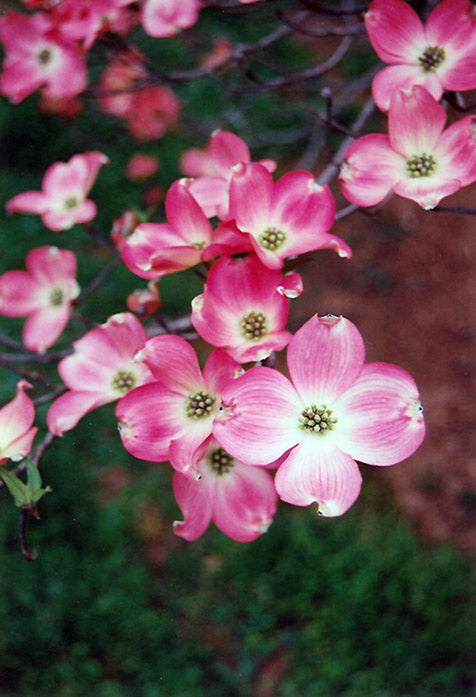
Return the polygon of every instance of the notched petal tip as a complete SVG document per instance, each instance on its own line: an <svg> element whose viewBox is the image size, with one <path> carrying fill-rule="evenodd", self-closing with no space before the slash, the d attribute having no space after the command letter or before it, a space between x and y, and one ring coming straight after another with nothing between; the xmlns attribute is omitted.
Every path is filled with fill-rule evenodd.
<svg viewBox="0 0 476 697"><path fill-rule="evenodd" d="M327 315L319 317L320 316L316 315L317 320L322 324L324 324L328 326L332 326L338 324L343 318L342 316L338 316L331 314L327 314Z"/></svg>

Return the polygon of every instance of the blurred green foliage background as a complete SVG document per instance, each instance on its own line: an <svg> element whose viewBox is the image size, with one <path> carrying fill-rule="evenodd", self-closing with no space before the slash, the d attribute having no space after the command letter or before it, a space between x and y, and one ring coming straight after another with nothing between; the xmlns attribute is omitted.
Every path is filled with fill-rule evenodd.
<svg viewBox="0 0 476 697"><path fill-rule="evenodd" d="M17 535L18 513L6 491L0 493L0 697L292 697L463 697L475 695L474 654L476 636L473 563L451 546L423 546L395 510L381 481L366 467L364 492L350 513L338 520L318 519L314 512L282 505L269 532L253 544L240 545L211 528L201 540L188 544L172 535L171 522L181 515L172 496L170 467L139 462L121 448L112 404L89 416L48 451L42 461L43 480L55 490L40 502L41 521L28 526L28 544L41 550L38 561L29 565L20 554ZM297 166L301 153L315 137L316 123L308 108L322 107L317 80L291 92L245 94L229 92L214 78L174 85L183 103L182 126L159 141L137 146L119 122L99 112L92 97L86 98L84 112L72 122L38 112L36 94L17 106L0 101L1 156L0 167L0 271L22 267L29 248L50 243L74 250L78 256L80 286L85 287L111 258L80 226L59 235L45 229L37 216L4 216L4 202L20 191L39 188L44 170L54 162L94 148L106 153L112 164L102 169L92 194L100 211L94 225L107 238L113 219L132 206L142 207L144 184L129 183L122 175L130 155L138 150L159 156L161 167L153 182L166 189L180 174L177 160L185 147L204 145L214 127L234 130L252 146L254 157L277 157L282 167ZM194 67L198 51L206 54L217 36L253 42L276 26L263 9L247 19L208 10L186 40L154 40L137 33L137 44L161 70ZM125 309L126 295L146 283L119 266L86 301L80 311L98 323ZM305 67L320 59L317 49L287 39L272 47L255 68L263 78ZM164 279L161 289L167 316L183 311L201 286L193 272ZM371 51L359 43L343 64L340 78L351 79L372 64ZM66 348L85 331L78 315L54 348ZM13 398L17 375L1 369L1 403ZM23 320L0 319L1 330L18 340ZM351 119L356 110L347 103L340 118ZM100 51L92 71L96 78L103 65ZM37 423L44 428L45 405L38 410ZM231 73L229 85L240 85L241 75ZM45 372L57 381L52 365Z"/></svg>

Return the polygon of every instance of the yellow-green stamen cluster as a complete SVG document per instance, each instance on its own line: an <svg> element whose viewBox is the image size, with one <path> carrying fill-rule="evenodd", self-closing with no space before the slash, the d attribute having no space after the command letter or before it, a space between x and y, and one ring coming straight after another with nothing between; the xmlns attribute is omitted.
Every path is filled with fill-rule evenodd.
<svg viewBox="0 0 476 697"><path fill-rule="evenodd" d="M216 400L203 391L201 391L187 397L186 410L187 417L196 419L206 417L211 413Z"/></svg>
<svg viewBox="0 0 476 697"><path fill-rule="evenodd" d="M201 251L205 248L207 243L205 241L202 241L193 243L192 242L192 246L196 248L200 251Z"/></svg>
<svg viewBox="0 0 476 697"><path fill-rule="evenodd" d="M62 303L64 298L64 294L62 289L57 287L52 289L49 295L49 302L51 306L60 306Z"/></svg>
<svg viewBox="0 0 476 697"><path fill-rule="evenodd" d="M267 332L267 323L265 315L260 312L250 312L247 316L243 317L240 323L243 335L249 340L253 340L257 341L263 337Z"/></svg>
<svg viewBox="0 0 476 697"><path fill-rule="evenodd" d="M216 474L220 476L229 472L233 468L234 464L234 460L223 448L218 448L218 449L211 451L209 455L209 463L210 467Z"/></svg>
<svg viewBox="0 0 476 697"><path fill-rule="evenodd" d="M436 164L436 162L432 155L424 152L419 155L415 155L411 158L407 160L407 170L411 178L425 177L431 175L434 171Z"/></svg>
<svg viewBox="0 0 476 697"><path fill-rule="evenodd" d="M39 62L43 65L44 65L48 64L51 59L52 55L50 50L46 49L44 49L39 52L38 57Z"/></svg>
<svg viewBox="0 0 476 697"><path fill-rule="evenodd" d="M73 196L71 196L64 201L64 207L66 210L70 210L74 208L78 205L79 202L77 197Z"/></svg>
<svg viewBox="0 0 476 697"><path fill-rule="evenodd" d="M121 394L125 394L129 391L135 386L136 380L134 374L128 371L120 370L114 375L111 384L113 389Z"/></svg>
<svg viewBox="0 0 476 697"><path fill-rule="evenodd" d="M300 429L321 435L323 435L327 432L333 429L338 420L337 418L332 417L332 411L326 407L328 406L324 404L319 407L312 405L303 411L299 420Z"/></svg>
<svg viewBox="0 0 476 697"><path fill-rule="evenodd" d="M437 67L444 61L445 57L445 52L443 48L438 46L430 46L425 49L423 53L418 59L424 71L428 72L435 69Z"/></svg>
<svg viewBox="0 0 476 697"><path fill-rule="evenodd" d="M276 251L283 244L286 239L286 234L279 229L272 227L265 230L259 237L259 242L260 246L269 251Z"/></svg>

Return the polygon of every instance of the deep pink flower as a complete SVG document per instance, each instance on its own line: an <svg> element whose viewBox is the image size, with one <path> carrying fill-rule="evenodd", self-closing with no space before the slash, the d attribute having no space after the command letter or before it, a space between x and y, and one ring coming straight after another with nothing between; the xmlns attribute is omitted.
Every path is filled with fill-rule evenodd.
<svg viewBox="0 0 476 697"><path fill-rule="evenodd" d="M14 461L18 461L25 457L30 451L34 437L38 429L32 426L35 415L33 401L23 392L32 386L25 380L20 380L17 384L17 393L15 398L0 409L0 466L9 459Z"/></svg>
<svg viewBox="0 0 476 697"><path fill-rule="evenodd" d="M157 312L162 306L159 294L158 281L149 281L146 289L139 289L130 294L127 299L127 305L130 310L136 313L141 317L147 317Z"/></svg>
<svg viewBox="0 0 476 697"><path fill-rule="evenodd" d="M144 278L152 279L194 266L201 261L208 260L220 254L228 254L250 250L247 238L237 231L222 230L214 232L209 221L198 204L188 190L186 179L174 182L167 193L165 205L168 223L143 223L137 226L132 234L126 239L122 241L121 250L124 262L132 272Z"/></svg>
<svg viewBox="0 0 476 697"><path fill-rule="evenodd" d="M398 90L392 99L389 112L388 136L383 134L366 135L353 142L346 152L339 178L344 195L355 205L370 206L381 202L391 190L401 196L415 201L425 209L434 208L442 198L451 194L476 180L476 139L475 116L471 115L459 120L443 131L446 119L446 112L423 87L416 85L411 91Z"/></svg>
<svg viewBox="0 0 476 697"><path fill-rule="evenodd" d="M0 82L0 92L14 103L18 103L38 88L42 88L45 95L52 98L71 98L83 91L87 84L87 75L83 54L79 48L59 34L52 19L45 13L39 12L29 16L10 10L0 21L0 38L3 43L6 55Z"/></svg>
<svg viewBox="0 0 476 697"><path fill-rule="evenodd" d="M86 197L93 185L101 166L109 162L105 155L97 151L92 151L73 156L67 163L57 162L48 168L42 180L42 191L28 191L15 196L7 202L6 207L8 212L39 214L45 226L55 231L61 231L69 228L76 223L88 222L96 216L96 205Z"/></svg>
<svg viewBox="0 0 476 697"><path fill-rule="evenodd" d="M236 165L230 187L230 216L243 233L248 233L253 249L265 265L272 269L281 269L286 257L324 248L332 248L344 257L351 257L351 249L337 237L328 233L334 221L335 215L335 203L327 185L323 187L318 185L310 172L302 171L289 172L274 183L269 171L260 164L250 163ZM229 228L228 224L224 223L218 230Z"/></svg>
<svg viewBox="0 0 476 697"><path fill-rule="evenodd" d="M138 49L130 49L116 54L101 74L99 87L100 91L98 98L98 104L103 111L121 118L129 118L133 113L137 90L133 88L135 83L147 77L146 58Z"/></svg>
<svg viewBox="0 0 476 697"><path fill-rule="evenodd" d="M251 159L249 149L245 142L233 133L217 130L212 135L209 143L204 150L193 149L184 153L181 163L182 170L186 174L197 178L189 184L189 190L209 218L216 216L223 220L227 220L231 217L229 211L229 189L235 166L241 163L249 163ZM258 162L270 172L274 172L277 164L272 160L262 160Z"/></svg>
<svg viewBox="0 0 476 697"><path fill-rule="evenodd" d="M108 31L114 31L117 26L121 27L124 22L127 27L132 22L127 13L126 6L131 4L134 0L62 0L53 8L52 17L59 28L63 36L71 40L82 41L85 49L89 49L98 36Z"/></svg>
<svg viewBox="0 0 476 697"><path fill-rule="evenodd" d="M249 542L254 540L266 531L271 523L276 510L277 497L272 478L268 472L262 468L245 465L228 455L214 438L210 436L198 449L194 456L194 467L199 475L200 479L192 479L179 472L174 472L173 485L175 496L184 516L184 521L175 521L174 532L188 541L193 541L203 534L212 520L225 535L240 542Z"/></svg>
<svg viewBox="0 0 476 697"><path fill-rule="evenodd" d="M302 281L298 273L284 278L280 271L268 269L254 254L243 258L222 257L211 268L203 293L192 300L192 324L205 341L226 351L236 360L241 363L260 360L269 356L272 352L282 350L289 342L292 335L285 330L289 309L288 297L297 297L302 291Z"/></svg>
<svg viewBox="0 0 476 697"><path fill-rule="evenodd" d="M219 350L213 351L206 363L202 374L194 350L182 337L171 335L161 335L149 340L140 356L157 381L133 390L120 400L115 411L119 421L121 437L125 448L137 458L154 461L170 461L174 468L190 476L197 476L198 470L193 458L196 450L211 434L213 424L220 402L221 392L226 385L242 372L241 366L225 353Z"/></svg>
<svg viewBox="0 0 476 697"><path fill-rule="evenodd" d="M143 153L134 153L127 164L125 176L132 181L141 181L150 177L157 172L159 165L159 159L153 156Z"/></svg>
<svg viewBox="0 0 476 697"><path fill-rule="evenodd" d="M425 26L408 3L401 0L373 0L364 16L369 38L380 59L391 65L378 73L374 79L372 89L374 99L379 108L385 111L389 110L392 94L400 88L410 89L414 85L422 85L438 101L445 90L467 90L476 88L476 11L470 0L442 0L431 13Z"/></svg>
<svg viewBox="0 0 476 697"><path fill-rule="evenodd" d="M127 126L134 137L140 141L145 141L158 139L177 124L180 116L181 104L176 94L167 86L160 85L156 86L144 87L135 93L132 104L132 108L127 117Z"/></svg>
<svg viewBox="0 0 476 697"><path fill-rule="evenodd" d="M117 400L133 388L151 381L153 378L146 365L134 360L134 356L144 345L147 339L145 331L136 317L128 312L111 316L106 323L90 331L74 343L74 353L59 362L58 371L64 383L70 389L53 402L47 414L48 429L57 436L73 428L85 414L102 405Z"/></svg>
<svg viewBox="0 0 476 697"><path fill-rule="evenodd" d="M76 258L73 252L50 246L32 249L26 256L25 263L27 271L8 271L0 277L0 313L8 317L28 317L23 329L23 340L26 347L32 351L43 352L53 345L64 329L71 315L71 303L79 293L79 287L76 281Z"/></svg>
<svg viewBox="0 0 476 697"><path fill-rule="evenodd" d="M364 345L361 335L351 322L341 317L328 316L321 318L314 316L295 334L288 347L288 365L292 383L274 368L254 367L223 390L219 417L215 421L213 433L226 451L243 462L258 465L273 461L289 451L276 474L275 483L278 494L287 503L303 506L316 502L321 515L334 516L344 513L358 497L361 484L361 476L355 460L374 465L392 465L411 455L420 444L424 436L424 425L418 392L412 377L399 367L384 363L364 364Z"/></svg>
<svg viewBox="0 0 476 697"><path fill-rule="evenodd" d="M168 37L173 36L180 31L190 27L196 23L198 19L200 8L200 4L199 0L145 0L142 7L142 24L146 33L154 37Z"/></svg>

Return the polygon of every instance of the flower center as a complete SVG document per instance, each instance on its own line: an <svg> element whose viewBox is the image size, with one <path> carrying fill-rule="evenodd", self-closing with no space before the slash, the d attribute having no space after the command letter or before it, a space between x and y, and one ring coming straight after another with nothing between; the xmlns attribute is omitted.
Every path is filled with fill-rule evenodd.
<svg viewBox="0 0 476 697"><path fill-rule="evenodd" d="M62 304L64 298L64 294L62 289L57 287L51 290L49 297L49 301L50 305L54 306L58 306Z"/></svg>
<svg viewBox="0 0 476 697"><path fill-rule="evenodd" d="M418 60L422 66L423 70L427 72L433 70L444 61L445 57L445 52L443 48L438 46L428 46L424 51L422 55L418 57Z"/></svg>
<svg viewBox="0 0 476 697"><path fill-rule="evenodd" d="M269 227L259 237L259 242L260 246L270 251L274 251L281 247L285 240L286 240L286 236L284 232L273 227Z"/></svg>
<svg viewBox="0 0 476 697"><path fill-rule="evenodd" d="M114 375L111 384L112 388L116 391L122 393L120 394L125 394L129 391L135 386L136 380L134 374L128 371L120 370Z"/></svg>
<svg viewBox="0 0 476 697"><path fill-rule="evenodd" d="M79 201L77 197L73 196L71 196L64 201L64 208L68 210L75 208L78 205Z"/></svg>
<svg viewBox="0 0 476 697"><path fill-rule="evenodd" d="M266 326L267 322L264 314L260 312L250 312L247 316L243 317L240 323L243 335L249 340L253 340L257 341L267 334Z"/></svg>
<svg viewBox="0 0 476 697"><path fill-rule="evenodd" d="M187 417L196 419L206 417L211 413L216 400L203 391L201 391L187 397L186 410Z"/></svg>
<svg viewBox="0 0 476 697"><path fill-rule="evenodd" d="M38 57L37 55L39 62L43 65L47 65L50 61L52 57L52 52L48 49L45 48L39 52Z"/></svg>
<svg viewBox="0 0 476 697"><path fill-rule="evenodd" d="M432 155L424 152L419 155L415 155L407 160L407 170L411 178L423 177L431 175L434 171L436 164L436 162Z"/></svg>
<svg viewBox="0 0 476 697"><path fill-rule="evenodd" d="M229 472L233 468L234 464L234 460L223 448L219 448L214 450L209 453L209 465L212 471L213 471L220 476Z"/></svg>
<svg viewBox="0 0 476 697"><path fill-rule="evenodd" d="M299 420L300 428L306 431L322 435L333 429L338 420L338 419L332 416L332 411L326 407L328 406L324 404L319 407L312 405L303 411Z"/></svg>
<svg viewBox="0 0 476 697"><path fill-rule="evenodd" d="M202 242L198 242L192 243L192 246L196 248L200 251L201 251L205 248L207 243L204 241L200 241Z"/></svg>

